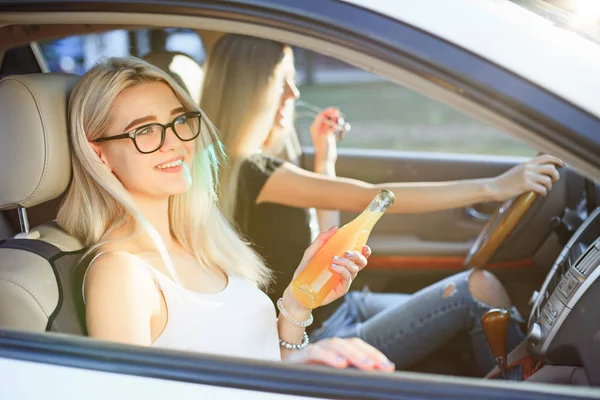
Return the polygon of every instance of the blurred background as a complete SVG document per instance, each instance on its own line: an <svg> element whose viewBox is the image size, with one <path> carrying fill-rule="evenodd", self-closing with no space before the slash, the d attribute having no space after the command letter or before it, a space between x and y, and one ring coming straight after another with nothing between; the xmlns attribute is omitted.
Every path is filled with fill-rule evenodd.
<svg viewBox="0 0 600 400"><path fill-rule="evenodd" d="M420 95L394 83L388 82L370 73L326 56L301 48L294 48L297 71L297 83L301 92L301 99L321 107L334 106L340 108L353 127L350 133L338 146L343 148L440 152L518 156L531 156L535 153L530 147L486 124L457 112L443 104ZM161 30L145 29L131 31L119 30L104 33L73 36L40 44L41 50L51 71L82 74L101 57L133 55L141 57L153 51L180 51L190 56L202 66L206 58L202 37L196 31L174 28ZM600 0L514 0L516 4L542 14L554 24L574 31L598 42L600 35ZM303 146L311 146L308 130L313 117L301 116L296 121L297 132Z"/></svg>

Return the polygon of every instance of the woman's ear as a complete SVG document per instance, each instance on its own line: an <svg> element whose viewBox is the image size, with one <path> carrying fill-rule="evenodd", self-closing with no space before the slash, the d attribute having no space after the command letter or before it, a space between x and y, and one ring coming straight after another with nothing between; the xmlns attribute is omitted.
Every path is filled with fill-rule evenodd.
<svg viewBox="0 0 600 400"><path fill-rule="evenodd" d="M88 142L90 146L92 149L100 159L109 169L112 173L112 170L105 156L105 154L100 145L96 143L90 142Z"/></svg>

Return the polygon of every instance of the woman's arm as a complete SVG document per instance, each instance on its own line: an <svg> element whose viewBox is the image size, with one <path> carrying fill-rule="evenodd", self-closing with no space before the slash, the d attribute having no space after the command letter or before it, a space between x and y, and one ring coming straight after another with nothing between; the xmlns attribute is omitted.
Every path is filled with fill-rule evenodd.
<svg viewBox="0 0 600 400"><path fill-rule="evenodd" d="M111 252L101 256L90 267L85 282L86 319L89 336L99 339L137 345L148 345L152 343L150 324L151 317L158 314L160 310L160 298L153 279L145 266L132 256L126 253Z"/></svg>
<svg viewBox="0 0 600 400"><path fill-rule="evenodd" d="M335 129L327 120L333 121L337 120L340 115L339 110L332 108L328 108L317 115L310 128L311 136L315 152L314 172L330 178L336 178L337 144L337 140L335 134ZM331 210L323 209L317 209L317 217L321 231L326 230L334 226L338 226L340 222L340 213L338 209Z"/></svg>
<svg viewBox="0 0 600 400"><path fill-rule="evenodd" d="M323 231L328 229L334 226L338 226L340 222L340 211L337 209L325 209L317 208L317 217L319 224L319 230ZM332 179L336 179L335 163L328 162L324 161L319 161L316 159L315 161L314 172L328 178Z"/></svg>
<svg viewBox="0 0 600 400"><path fill-rule="evenodd" d="M302 343L305 330L305 328L299 327L293 324L280 314L277 322L279 335L279 338L289 343L296 344ZM304 321L308 319L312 311L312 310L304 307L293 298L289 290L285 290L283 297L283 307L290 315L298 321ZM282 360L287 358L293 351L280 347L281 355Z"/></svg>
<svg viewBox="0 0 600 400"><path fill-rule="evenodd" d="M545 196L559 176L556 166L562 166L563 162L553 157L544 155L512 168L498 177L491 178L445 182L395 183L373 184L349 178L331 178L304 170L287 162L272 174L258 196L257 203L271 202L295 207L325 209L331 209L354 212L362 211L382 188L393 191L396 197L396 201L387 212L400 213L421 213L461 207L487 201L502 201L528 191L533 191Z"/></svg>

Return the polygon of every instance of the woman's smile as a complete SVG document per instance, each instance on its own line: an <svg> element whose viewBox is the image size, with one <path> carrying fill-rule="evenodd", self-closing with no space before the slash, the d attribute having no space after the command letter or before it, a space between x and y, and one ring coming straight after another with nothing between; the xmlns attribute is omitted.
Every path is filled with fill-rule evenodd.
<svg viewBox="0 0 600 400"><path fill-rule="evenodd" d="M183 161L183 157L178 157L173 160L170 160L166 162L160 164L155 167L157 169L162 172L173 173L177 173L182 171L183 169L184 162Z"/></svg>

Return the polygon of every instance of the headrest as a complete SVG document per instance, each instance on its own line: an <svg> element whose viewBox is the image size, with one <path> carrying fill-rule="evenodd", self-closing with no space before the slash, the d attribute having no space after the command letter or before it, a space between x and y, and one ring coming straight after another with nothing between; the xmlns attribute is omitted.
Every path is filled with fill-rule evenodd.
<svg viewBox="0 0 600 400"><path fill-rule="evenodd" d="M156 51L148 54L143 57L144 60L166 72L183 88L188 92L196 104L199 104L199 99L203 81L204 74L201 65L191 57L185 53L172 51Z"/></svg>
<svg viewBox="0 0 600 400"><path fill-rule="evenodd" d="M8 76L0 81L0 209L25 208L40 204L58 197L66 190L71 178L71 165L67 121L67 104L69 93L79 77L73 75L59 74L32 74L26 75Z"/></svg>

